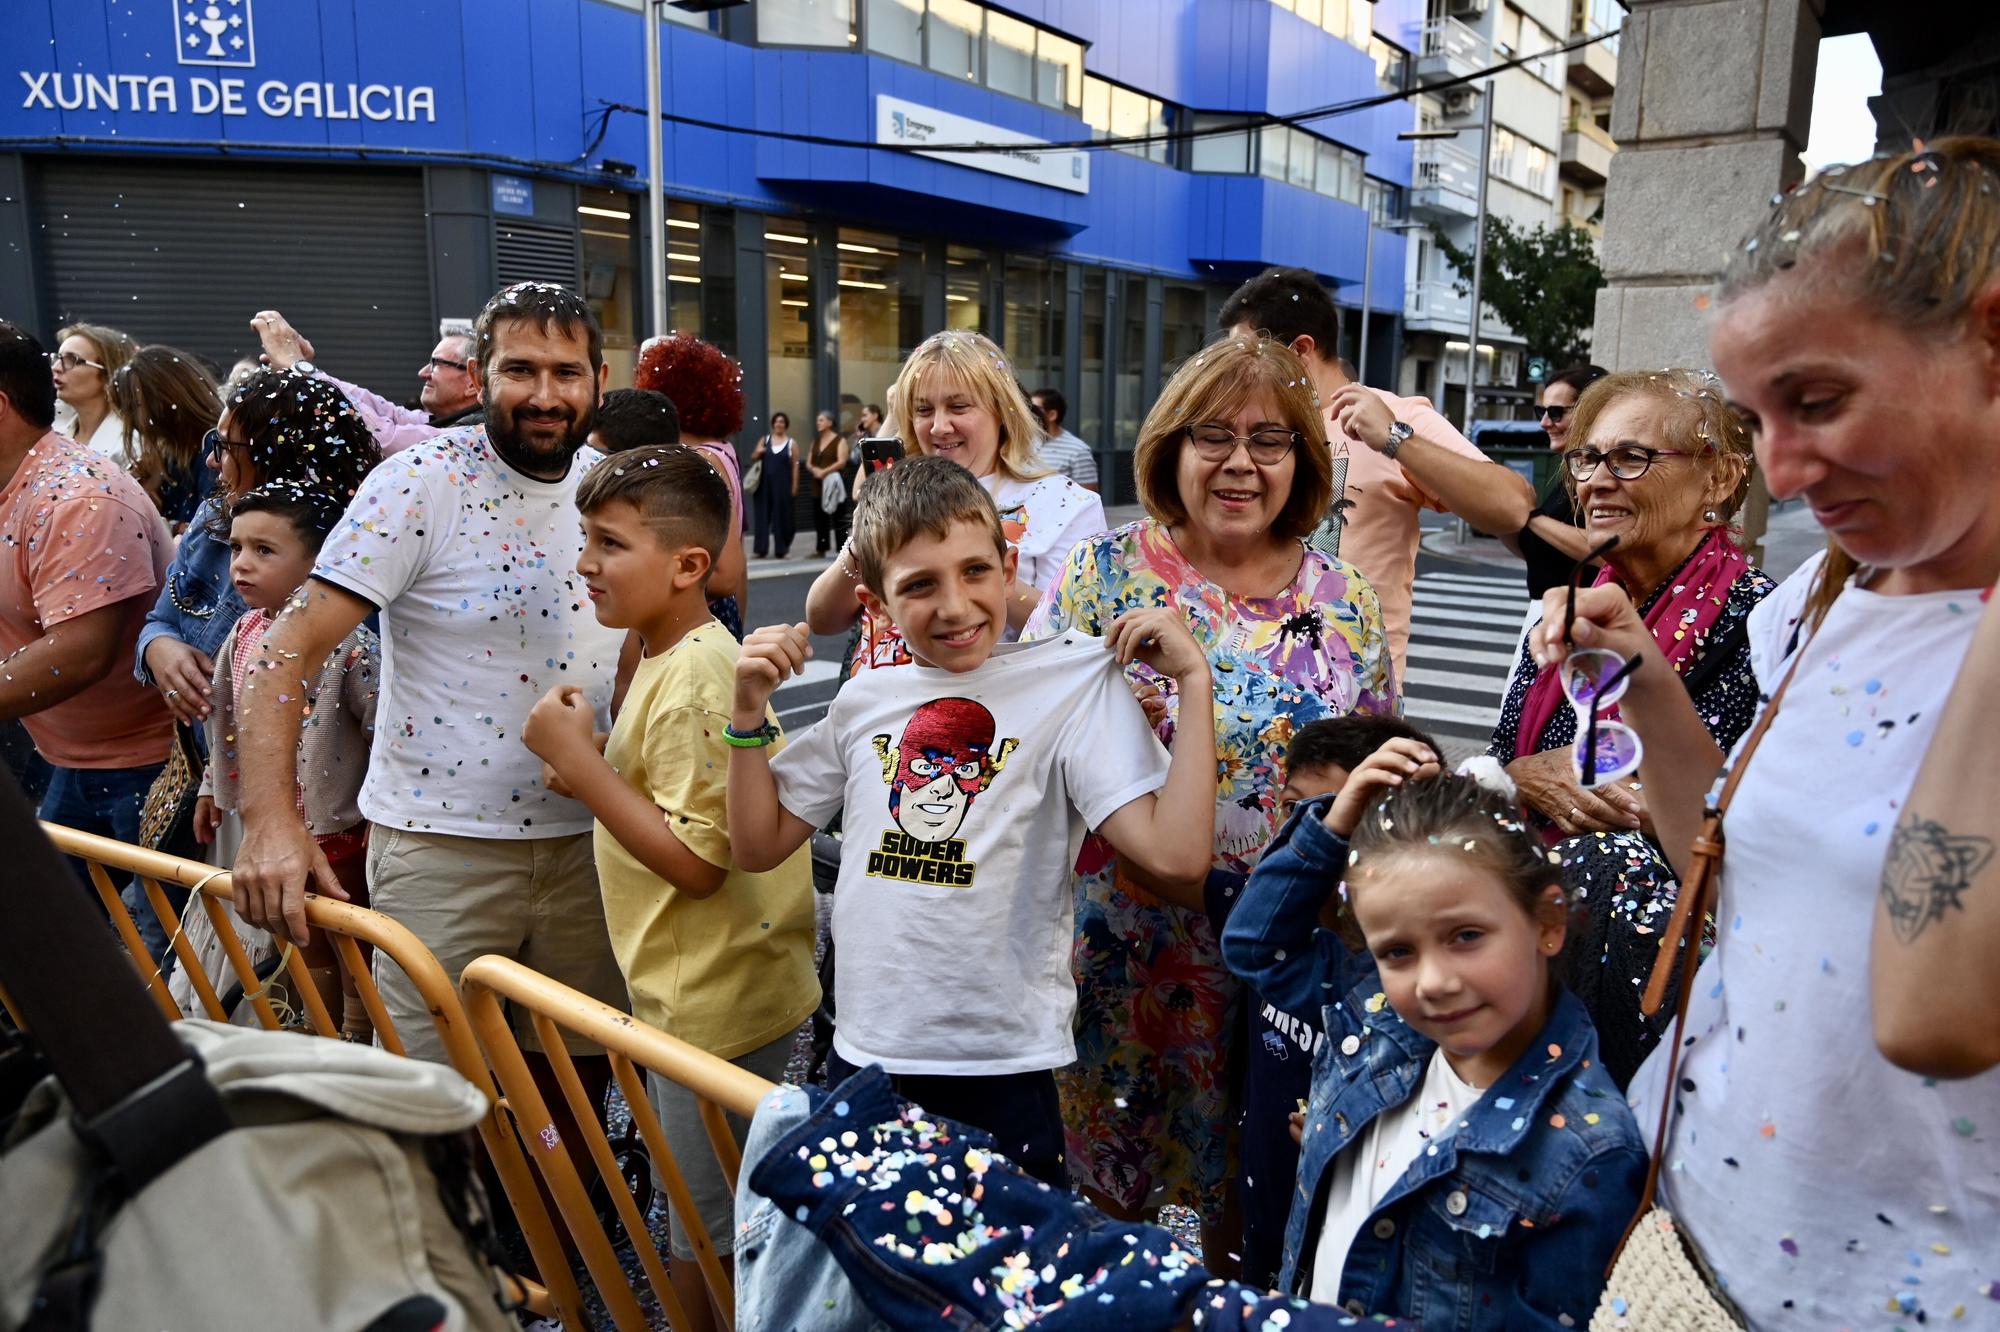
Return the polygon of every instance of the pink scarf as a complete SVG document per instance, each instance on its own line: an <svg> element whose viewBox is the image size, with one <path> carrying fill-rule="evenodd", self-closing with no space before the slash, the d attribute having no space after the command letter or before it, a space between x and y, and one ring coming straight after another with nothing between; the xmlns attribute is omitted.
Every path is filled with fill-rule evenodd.
<svg viewBox="0 0 2000 1332"><path fill-rule="evenodd" d="M1706 644L1710 630L1722 614L1732 586L1748 567L1747 558L1720 526L1706 534L1667 590L1645 615L1645 622L1677 675L1684 675ZM1557 671L1545 668L1536 677L1525 698L1513 756L1519 758L1536 752L1541 734L1558 710L1569 706ZM1612 567L1606 564L1594 585L1622 582ZM1615 704L1600 713L1600 721L1618 716Z"/></svg>

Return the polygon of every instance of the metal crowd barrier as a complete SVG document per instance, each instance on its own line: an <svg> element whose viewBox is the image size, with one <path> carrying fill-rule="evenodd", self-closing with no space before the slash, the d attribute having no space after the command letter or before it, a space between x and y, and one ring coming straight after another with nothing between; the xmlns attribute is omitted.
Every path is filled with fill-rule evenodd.
<svg viewBox="0 0 2000 1332"><path fill-rule="evenodd" d="M567 1031L604 1048L642 1140L675 1210L685 1219L705 1286L726 1327L734 1323L734 1286L697 1217L687 1186L649 1098L641 1068L655 1072L695 1093L710 1145L733 1191L741 1168L741 1152L725 1120L725 1111L748 1118L774 1086L762 1079L511 960L489 955L471 961L460 979L466 1010L521 1127L521 1136L620 1332L644 1332L647 1321L570 1155L550 1126L550 1116L502 1008L506 1002L528 1012L607 1193L614 1199L625 1239L634 1246L659 1305L676 1328L687 1326L686 1314L629 1190L594 1107L590 1106L563 1039Z"/></svg>
<svg viewBox="0 0 2000 1332"><path fill-rule="evenodd" d="M406 927L378 912L309 894L304 904L309 925L330 934L343 966L352 974L382 1047L399 1055L405 1052L358 945L366 943L403 970L426 1003L452 1066L487 1096L492 1108L479 1125L480 1135L546 1285L515 1275L525 1305L539 1314L559 1316L569 1328L588 1328L579 1288L508 1116L512 1109L501 1096L472 1032L455 986L435 958ZM182 1016L112 881L111 872L135 874L204 1011L214 1020L229 1021L212 978L204 972L161 885L171 884L191 889L212 925L259 1024L272 1031L284 1026L224 907L231 899L230 875L213 867L46 822L40 826L60 851L83 862L102 905L164 1014L172 1021ZM286 949L284 966L307 1022L318 1036L339 1037L340 1025L322 1001L297 949Z"/></svg>

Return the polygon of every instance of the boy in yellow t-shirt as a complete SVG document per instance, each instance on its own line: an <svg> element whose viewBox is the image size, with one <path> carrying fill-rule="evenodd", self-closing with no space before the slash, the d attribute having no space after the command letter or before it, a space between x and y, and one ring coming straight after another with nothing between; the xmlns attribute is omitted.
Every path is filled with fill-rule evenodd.
<svg viewBox="0 0 2000 1332"><path fill-rule="evenodd" d="M749 873L733 863L725 804L728 752L723 736L732 705L738 644L708 612L704 589L718 551L731 536L729 490L701 454L678 445L639 448L611 455L592 468L575 492L586 540L576 566L601 624L635 631L644 650L601 756L588 701L575 686L558 686L537 702L522 739L546 763L545 782L580 799L595 815L594 846L607 926L636 1017L772 1081L782 1080L797 1027L818 1005L809 855L801 848L769 872ZM655 1075L650 1091L707 1233L720 1255L732 1252L732 1201L690 1093ZM708 1310L685 1217L671 1216L672 1276L682 1302L699 1323ZM748 1123L731 1119L740 1142Z"/></svg>

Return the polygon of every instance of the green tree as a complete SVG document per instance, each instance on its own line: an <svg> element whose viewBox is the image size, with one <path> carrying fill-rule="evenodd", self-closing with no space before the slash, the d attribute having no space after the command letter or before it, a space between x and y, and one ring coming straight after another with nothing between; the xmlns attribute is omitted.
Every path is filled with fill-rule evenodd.
<svg viewBox="0 0 2000 1332"><path fill-rule="evenodd" d="M1553 230L1538 224L1531 231L1514 225L1506 218L1489 214L1486 224L1482 302L1527 341L1529 355L1546 357L1554 369L1588 360L1597 292L1604 284L1593 237L1586 231L1565 224ZM1441 235L1437 237L1438 248L1459 275L1455 286L1461 295L1469 294L1473 256Z"/></svg>

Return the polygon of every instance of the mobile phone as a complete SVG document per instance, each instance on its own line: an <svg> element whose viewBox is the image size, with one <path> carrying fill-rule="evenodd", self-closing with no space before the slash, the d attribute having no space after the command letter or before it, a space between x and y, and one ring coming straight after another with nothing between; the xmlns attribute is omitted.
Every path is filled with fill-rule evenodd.
<svg viewBox="0 0 2000 1332"><path fill-rule="evenodd" d="M899 436L863 438L860 443L860 453L863 469L870 473L885 470L904 456L904 446Z"/></svg>

